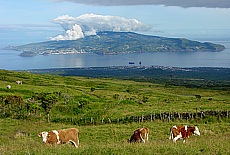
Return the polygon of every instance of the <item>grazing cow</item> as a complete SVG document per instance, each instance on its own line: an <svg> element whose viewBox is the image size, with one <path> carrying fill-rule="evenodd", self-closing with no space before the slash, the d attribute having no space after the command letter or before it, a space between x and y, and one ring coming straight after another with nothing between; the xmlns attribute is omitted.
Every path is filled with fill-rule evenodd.
<svg viewBox="0 0 230 155"><path fill-rule="evenodd" d="M6 89L7 87L7 89L11 89L11 85L7 85Z"/></svg>
<svg viewBox="0 0 230 155"><path fill-rule="evenodd" d="M137 129L133 132L133 133L130 139L129 140L130 143L135 142L144 142L144 143L148 141L148 137L150 133L149 129L144 127Z"/></svg>
<svg viewBox="0 0 230 155"><path fill-rule="evenodd" d="M197 126L192 127L186 126L174 126L170 128L170 135L169 139L172 140L174 141L172 142L176 142L179 139L183 139L183 143L185 143L188 138L192 135L196 135L200 136L200 132Z"/></svg>
<svg viewBox="0 0 230 155"><path fill-rule="evenodd" d="M40 137L42 137L42 141L46 144L48 145L49 144L64 144L70 142L77 148L78 148L79 144L79 130L76 128L70 128L68 129L58 130L54 130L47 132L42 132L37 135Z"/></svg>
<svg viewBox="0 0 230 155"><path fill-rule="evenodd" d="M18 84L22 84L22 81L17 80L16 83Z"/></svg>

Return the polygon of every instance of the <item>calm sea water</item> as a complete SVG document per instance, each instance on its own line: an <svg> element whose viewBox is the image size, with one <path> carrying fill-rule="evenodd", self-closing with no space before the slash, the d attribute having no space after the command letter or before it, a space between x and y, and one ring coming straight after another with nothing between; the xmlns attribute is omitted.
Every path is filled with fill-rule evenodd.
<svg viewBox="0 0 230 155"><path fill-rule="evenodd" d="M0 69L13 70L41 69L50 68L63 68L86 67L96 67L119 66L130 66L139 65L140 61L142 66L161 66L184 67L221 67L230 68L230 42L215 42L225 45L226 49L220 52L187 52L189 53L176 52L172 53L168 52L159 53L161 52L153 53L138 53L111 55L84 54L57 55L50 55L46 56L40 55L32 57L22 57L18 56L21 52L16 51L4 50L0 50ZM129 64L129 62L134 62L134 64Z"/></svg>

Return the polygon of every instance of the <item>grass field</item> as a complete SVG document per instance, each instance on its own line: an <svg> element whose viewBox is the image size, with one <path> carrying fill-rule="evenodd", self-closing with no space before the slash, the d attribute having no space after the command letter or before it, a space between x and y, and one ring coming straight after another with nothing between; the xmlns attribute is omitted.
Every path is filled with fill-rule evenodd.
<svg viewBox="0 0 230 155"><path fill-rule="evenodd" d="M139 124L135 123L114 125L115 124L94 126L78 126L80 133L80 146L77 150L70 144L54 146L45 146L37 135L40 132L46 130L59 129L73 127L77 127L72 125L59 124L40 122L34 122L22 121L7 119L0 119L1 127L1 135L0 139L1 143L0 148L2 154L93 154L128 154L126 155L135 154L210 154L229 154L230 134L229 123L199 124L198 126L201 132L201 136L194 136L190 137L187 143L183 144L181 139L174 145L172 141L168 140L170 127L175 124L190 124L185 122L167 122L157 121L150 123L145 123ZM150 140L146 143L141 143L131 144L127 143L127 139L129 139L134 129L143 126L150 128ZM25 137L14 138L13 136L16 129L29 132L31 136Z"/></svg>
<svg viewBox="0 0 230 155"><path fill-rule="evenodd" d="M131 155L138 154L224 154L230 154L229 148L230 140L229 116L223 118L214 116L201 119L181 120L157 120L145 122L140 122L109 124L104 124L100 123L103 118L121 119L127 116L140 116L144 114L151 114L155 112L187 112L206 111L210 110L215 111L230 110L230 94L229 90L192 88L144 82L136 82L128 80L121 80L109 78L63 77L59 76L32 74L25 72L13 72L0 70L0 154L56 154L123 154ZM69 144L54 146L45 146L37 135L40 131L49 131L55 129L65 129L63 128L78 127L80 131L80 146L78 150ZM194 136L190 137L186 145L179 141L175 144L168 139L169 135L169 128L173 125L198 125L201 133L200 137ZM126 143L135 129L143 126L150 128L150 140L145 144L141 143L133 144ZM86 118L92 118L99 123L84 125L79 123L68 121L61 122L57 120L69 120L69 118L80 121ZM18 130L30 133L31 135L15 138L14 133ZM22 80L24 84L20 85L16 84L15 80ZM10 89L5 89L9 83L13 87ZM200 99L195 96L200 94Z"/></svg>

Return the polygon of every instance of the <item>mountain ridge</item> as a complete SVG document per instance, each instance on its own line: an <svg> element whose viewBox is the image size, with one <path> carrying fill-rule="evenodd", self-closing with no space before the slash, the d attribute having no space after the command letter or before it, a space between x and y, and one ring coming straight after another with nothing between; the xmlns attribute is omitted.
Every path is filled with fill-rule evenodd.
<svg viewBox="0 0 230 155"><path fill-rule="evenodd" d="M83 38L75 40L69 40L49 41L36 43L32 43L24 45L18 46L10 46L5 49L13 50L22 51L21 56L34 56L38 54L61 54L84 53L109 54L129 53L138 52L178 52L176 51L185 52L218 52L224 50L225 48L223 45L211 43L212 42L204 42L204 43L183 38L171 38L156 36L140 34L132 32L122 32L102 31L104 32L99 32L95 35L87 36Z"/></svg>

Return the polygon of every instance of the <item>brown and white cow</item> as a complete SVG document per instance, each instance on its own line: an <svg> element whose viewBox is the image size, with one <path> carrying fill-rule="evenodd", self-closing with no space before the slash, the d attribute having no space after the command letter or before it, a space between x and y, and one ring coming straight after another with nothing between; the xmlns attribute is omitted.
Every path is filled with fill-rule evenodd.
<svg viewBox="0 0 230 155"><path fill-rule="evenodd" d="M174 126L170 128L170 135L169 139L172 140L174 141L172 142L175 142L180 139L183 139L183 143L185 143L188 138L192 135L196 135L200 136L200 132L197 126L191 127L184 125L186 126Z"/></svg>
<svg viewBox="0 0 230 155"><path fill-rule="evenodd" d="M67 129L59 130L54 130L47 132L45 132L45 131L38 134L39 137L42 137L42 141L46 144L48 145L49 144L64 144L70 142L77 148L78 148L79 144L79 130L76 128L71 128Z"/></svg>
<svg viewBox="0 0 230 155"><path fill-rule="evenodd" d="M148 137L150 133L149 129L145 127L141 127L143 128L136 129L133 133L130 139L129 140L130 143L135 142L144 142L144 143L148 141Z"/></svg>

